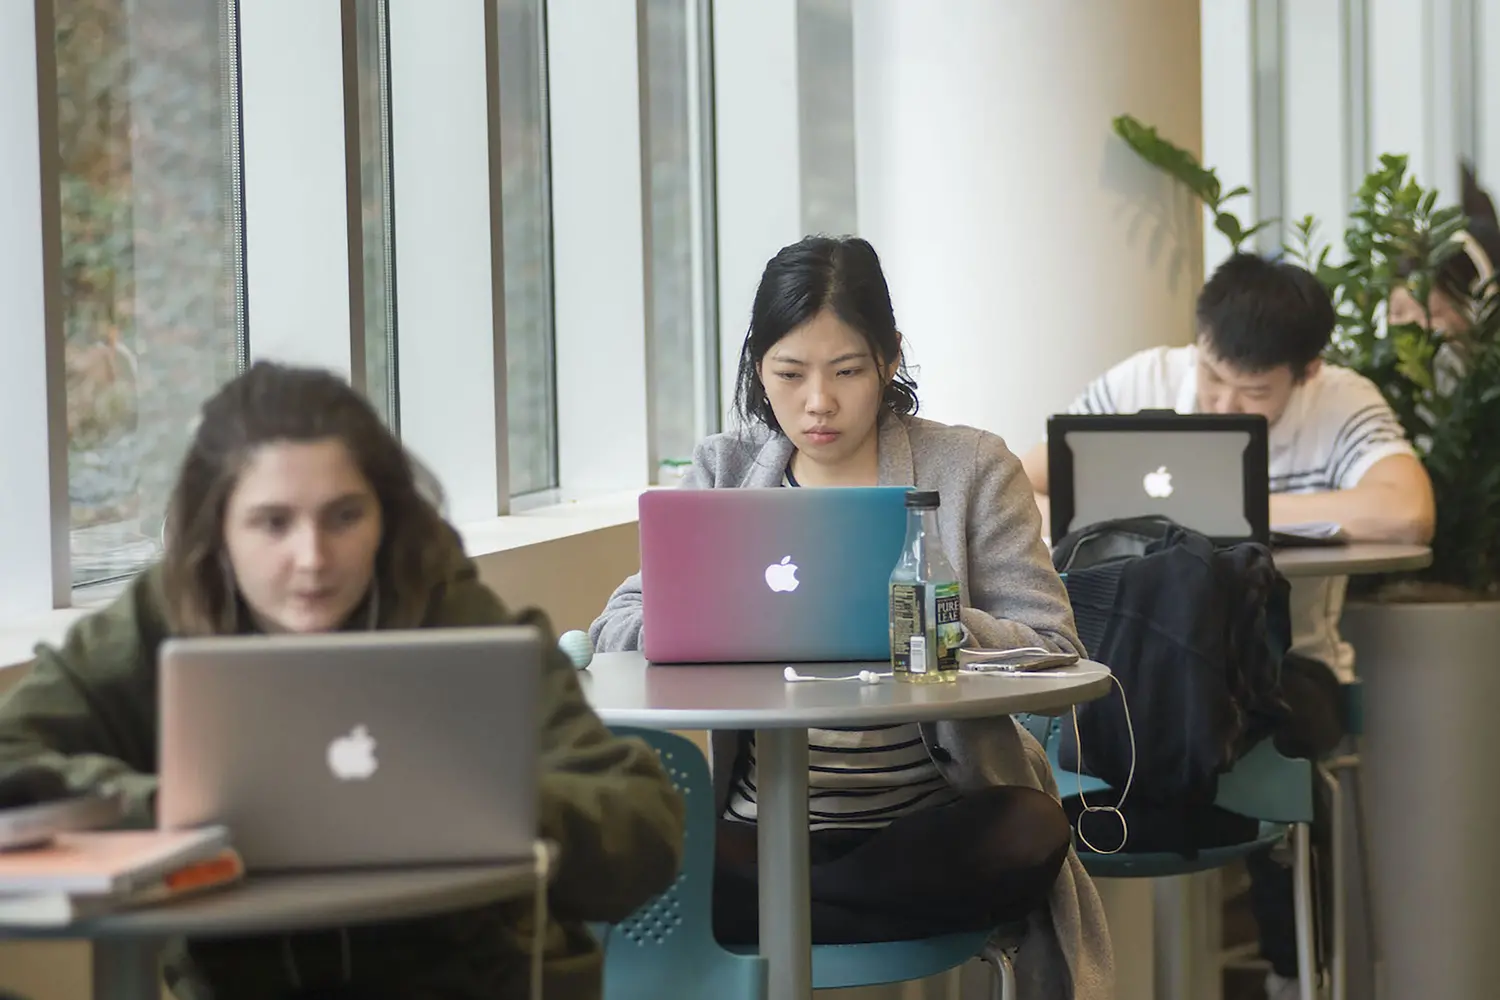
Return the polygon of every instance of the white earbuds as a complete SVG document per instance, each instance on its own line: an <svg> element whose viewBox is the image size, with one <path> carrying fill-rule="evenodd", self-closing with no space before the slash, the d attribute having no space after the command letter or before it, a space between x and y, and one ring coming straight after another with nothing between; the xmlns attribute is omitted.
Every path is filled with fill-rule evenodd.
<svg viewBox="0 0 1500 1000"><path fill-rule="evenodd" d="M864 683L877 683L883 678L892 676L891 672L882 672L866 669L860 670L858 674L852 675L826 676L801 674L793 666L787 666L784 670L784 677L787 682L808 681L858 681Z"/></svg>
<svg viewBox="0 0 1500 1000"><path fill-rule="evenodd" d="M586 669L590 664L595 652L593 644L588 634L579 630L571 630L562 634L558 640L558 646L569 658L577 669Z"/></svg>

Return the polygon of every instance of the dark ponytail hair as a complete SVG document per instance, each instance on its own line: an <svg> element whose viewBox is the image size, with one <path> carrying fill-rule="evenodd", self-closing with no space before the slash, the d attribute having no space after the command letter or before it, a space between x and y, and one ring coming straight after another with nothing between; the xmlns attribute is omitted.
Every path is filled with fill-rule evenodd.
<svg viewBox="0 0 1500 1000"><path fill-rule="evenodd" d="M901 358L901 339L895 321L888 288L876 251L867 241L854 237L809 236L780 250L767 264L755 296L750 325L742 348L735 392L735 409L746 423L760 423L775 431L781 431L759 375L761 360L778 341L828 308L864 337L881 372L894 361L900 361L895 374L884 386L882 401L887 410L902 417L918 411L916 385Z"/></svg>

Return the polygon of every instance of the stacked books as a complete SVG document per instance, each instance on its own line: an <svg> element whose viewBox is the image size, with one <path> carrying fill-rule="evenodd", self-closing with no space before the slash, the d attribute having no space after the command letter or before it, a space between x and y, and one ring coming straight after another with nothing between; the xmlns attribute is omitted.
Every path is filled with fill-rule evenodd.
<svg viewBox="0 0 1500 1000"><path fill-rule="evenodd" d="M191 830L91 831L62 833L42 847L0 853L0 926L57 927L132 907L161 902L237 882L243 875L243 863L229 843L225 828L216 826Z"/></svg>

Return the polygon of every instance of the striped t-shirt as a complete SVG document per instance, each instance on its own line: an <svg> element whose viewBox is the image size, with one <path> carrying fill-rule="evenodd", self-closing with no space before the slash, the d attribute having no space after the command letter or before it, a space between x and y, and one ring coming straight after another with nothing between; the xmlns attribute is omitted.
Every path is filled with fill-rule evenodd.
<svg viewBox="0 0 1500 1000"><path fill-rule="evenodd" d="M918 724L906 723L863 729L813 729L809 731L809 821L811 830L839 828L880 828L903 815L956 800L958 795L937 771L926 750ZM745 768L730 797L725 818L749 822L756 822L757 769L754 742L751 738Z"/></svg>
<svg viewBox="0 0 1500 1000"><path fill-rule="evenodd" d="M1268 431L1269 486L1273 493L1306 493L1351 489L1375 463L1391 455L1415 455L1395 414L1373 382L1353 371L1324 363L1315 374L1294 388L1285 410ZM1089 384L1069 409L1074 413L1131 413L1154 408L1192 414L1197 408L1197 346L1157 348L1136 353ZM1353 651L1337 632L1348 578L1296 578L1292 583L1293 652L1321 661L1347 680L1353 676Z"/></svg>
<svg viewBox="0 0 1500 1000"><path fill-rule="evenodd" d="M959 796L942 777L928 754L917 723L908 723L865 728L810 729L809 734L809 818L811 830L843 828L880 828L903 815L956 800ZM757 768L754 742L751 738L745 769L735 784L726 809L726 818L752 823L756 821ZM787 486L798 485L789 467L782 482Z"/></svg>

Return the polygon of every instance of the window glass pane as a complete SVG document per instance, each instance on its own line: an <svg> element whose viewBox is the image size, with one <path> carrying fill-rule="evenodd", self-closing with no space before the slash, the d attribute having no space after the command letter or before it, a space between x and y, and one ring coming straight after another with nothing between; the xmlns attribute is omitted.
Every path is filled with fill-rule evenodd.
<svg viewBox="0 0 1500 1000"><path fill-rule="evenodd" d="M705 183L707 148L704 109L712 104L699 69L699 15L708 7L697 0L647 0L645 52L647 71L646 139L649 156L650 267L649 394L654 456L658 464L658 481L669 481L686 466L697 438L716 428L719 409L716 388L716 320L711 315L711 271L705 263L705 218L711 218L711 192Z"/></svg>
<svg viewBox="0 0 1500 1000"><path fill-rule="evenodd" d="M393 286L394 274L390 186L390 166L388 25L385 0L358 0L355 7L356 65L362 228L365 376L366 394L390 426L398 425L396 386L396 340Z"/></svg>
<svg viewBox="0 0 1500 1000"><path fill-rule="evenodd" d="M551 224L547 147L543 0L498 0L501 182L502 190L507 400L510 488L513 496L556 487L556 437L552 307Z"/></svg>
<svg viewBox="0 0 1500 1000"><path fill-rule="evenodd" d="M244 361L236 288L236 161L230 73L221 43L233 5L213 0L55 0L68 459L74 587L127 577L158 556L165 505L200 405Z"/></svg>

